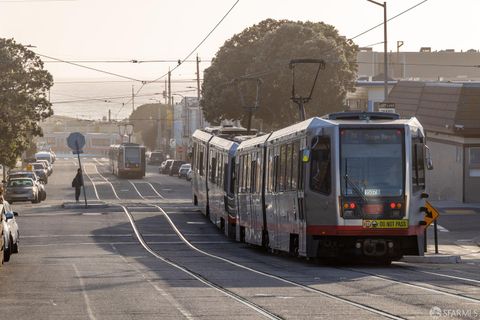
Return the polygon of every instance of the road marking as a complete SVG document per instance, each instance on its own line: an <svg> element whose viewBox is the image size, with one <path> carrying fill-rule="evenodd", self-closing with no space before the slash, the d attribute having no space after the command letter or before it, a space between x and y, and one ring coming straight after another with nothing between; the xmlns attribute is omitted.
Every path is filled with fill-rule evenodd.
<svg viewBox="0 0 480 320"><path fill-rule="evenodd" d="M90 320L96 320L95 316L93 314L92 310L90 306L90 301L86 292L84 283L76 264L72 264L78 279L80 283L86 306L88 315Z"/></svg>
<svg viewBox="0 0 480 320"><path fill-rule="evenodd" d="M437 227L438 231L443 232L449 232L449 230L440 225L437 224Z"/></svg>
<svg viewBox="0 0 480 320"><path fill-rule="evenodd" d="M205 222L201 222L187 221L187 224L197 224L198 225L205 224Z"/></svg>
<svg viewBox="0 0 480 320"><path fill-rule="evenodd" d="M433 275L455 279L464 281L476 283L480 284L480 281L478 280L477 280L466 278L456 276L448 275L432 272L427 271L423 271L421 270L420 272Z"/></svg>
<svg viewBox="0 0 480 320"><path fill-rule="evenodd" d="M190 320L194 319L191 313L186 310L174 297L164 290L156 285L152 280L147 278L147 277L135 264L131 263L120 253L113 243L111 246L114 251L120 256L122 260L140 274L142 278L146 280L153 288L161 294L161 296L166 298L169 303L173 306L186 318Z"/></svg>
<svg viewBox="0 0 480 320"><path fill-rule="evenodd" d="M98 175L99 174L109 185L110 183L110 185L115 196L118 200L121 200L116 192L114 187L112 183L99 172L98 169L97 165L94 164L95 169Z"/></svg>
<svg viewBox="0 0 480 320"><path fill-rule="evenodd" d="M144 200L145 200L144 196L141 195L141 194L135 185L131 180L128 180L128 181L133 187L139 196Z"/></svg>
<svg viewBox="0 0 480 320"><path fill-rule="evenodd" d="M98 192L96 187L95 184L91 178L88 174L86 169L86 167L84 171L88 178L91 182L93 186L94 190L97 200L100 200Z"/></svg>
<svg viewBox="0 0 480 320"><path fill-rule="evenodd" d="M444 209L443 211L443 215L473 215L477 213L475 210L471 209Z"/></svg>
<svg viewBox="0 0 480 320"><path fill-rule="evenodd" d="M164 196L161 195L153 186L150 182L146 182L153 190L161 199L165 199Z"/></svg>
<svg viewBox="0 0 480 320"><path fill-rule="evenodd" d="M90 242L68 243L62 243L40 244L23 244L22 247L48 247L69 246L76 246L83 245L87 246L94 245L99 246L107 244L122 245L139 245L138 241L126 241L122 242ZM185 243L181 241L148 241L148 245L164 245L181 244ZM190 243L201 244L229 244L232 242L226 241L190 241Z"/></svg>

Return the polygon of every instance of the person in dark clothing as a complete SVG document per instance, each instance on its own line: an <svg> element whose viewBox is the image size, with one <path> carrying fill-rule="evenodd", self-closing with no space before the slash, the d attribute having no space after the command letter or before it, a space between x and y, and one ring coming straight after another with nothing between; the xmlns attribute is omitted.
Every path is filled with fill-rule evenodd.
<svg viewBox="0 0 480 320"><path fill-rule="evenodd" d="M76 188L75 189L75 196L76 202L79 202L80 192L81 194L81 188L83 185L83 179L81 169L79 168L75 177L72 182L72 187Z"/></svg>

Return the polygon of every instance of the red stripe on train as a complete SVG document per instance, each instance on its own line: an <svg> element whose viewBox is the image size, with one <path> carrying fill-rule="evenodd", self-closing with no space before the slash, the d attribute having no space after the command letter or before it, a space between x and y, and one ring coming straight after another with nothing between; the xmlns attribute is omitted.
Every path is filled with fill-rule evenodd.
<svg viewBox="0 0 480 320"><path fill-rule="evenodd" d="M409 226L408 228L400 229L387 229L389 228L381 229L377 229L365 228L361 226L323 226L311 225L306 227L306 233L309 235L332 236L338 235L339 236L354 236L363 235L370 236L381 235L404 236L419 235L423 234L424 230L424 226Z"/></svg>

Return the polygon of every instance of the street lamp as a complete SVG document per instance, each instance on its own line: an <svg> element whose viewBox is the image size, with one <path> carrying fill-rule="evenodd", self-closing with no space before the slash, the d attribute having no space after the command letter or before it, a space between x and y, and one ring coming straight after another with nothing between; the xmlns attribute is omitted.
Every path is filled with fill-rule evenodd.
<svg viewBox="0 0 480 320"><path fill-rule="evenodd" d="M388 94L388 63L387 58L388 60L387 53L387 3L385 2L382 4L373 0L366 0L377 5L383 7L384 11L384 102L387 98ZM369 110L372 111L374 110Z"/></svg>

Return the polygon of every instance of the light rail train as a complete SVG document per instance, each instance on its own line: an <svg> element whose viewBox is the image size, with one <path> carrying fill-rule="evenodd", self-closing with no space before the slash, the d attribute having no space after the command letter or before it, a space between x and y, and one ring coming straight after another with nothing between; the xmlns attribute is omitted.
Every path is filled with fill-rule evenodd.
<svg viewBox="0 0 480 320"><path fill-rule="evenodd" d="M145 147L134 143L123 143L118 145L111 145L109 149L109 156L110 166L113 174L121 178L144 178L146 169L145 154Z"/></svg>
<svg viewBox="0 0 480 320"><path fill-rule="evenodd" d="M305 257L334 258L354 257L388 262L399 259L404 255L423 255L424 214L421 209L424 205L425 191L425 170L431 166L423 128L416 118L400 119L398 114L385 113L345 112L310 119L271 133L247 139L235 139L197 130L193 136L193 202L227 235L239 241Z"/></svg>

